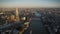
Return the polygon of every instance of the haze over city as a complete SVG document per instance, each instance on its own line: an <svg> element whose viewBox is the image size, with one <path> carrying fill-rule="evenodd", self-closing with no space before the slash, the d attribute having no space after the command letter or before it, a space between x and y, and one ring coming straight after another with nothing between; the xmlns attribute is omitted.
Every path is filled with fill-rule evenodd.
<svg viewBox="0 0 60 34"><path fill-rule="evenodd" d="M0 0L0 34L60 34L60 0Z"/></svg>

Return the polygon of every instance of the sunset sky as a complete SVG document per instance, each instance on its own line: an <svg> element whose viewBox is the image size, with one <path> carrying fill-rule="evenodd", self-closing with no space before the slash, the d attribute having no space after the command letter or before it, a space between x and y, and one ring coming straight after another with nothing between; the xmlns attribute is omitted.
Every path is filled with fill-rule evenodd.
<svg viewBox="0 0 60 34"><path fill-rule="evenodd" d="M0 7L60 7L60 0L0 0Z"/></svg>

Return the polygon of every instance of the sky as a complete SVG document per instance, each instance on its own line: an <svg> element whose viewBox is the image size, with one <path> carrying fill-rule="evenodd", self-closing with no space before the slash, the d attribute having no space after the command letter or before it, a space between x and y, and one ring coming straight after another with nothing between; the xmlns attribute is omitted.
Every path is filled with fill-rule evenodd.
<svg viewBox="0 0 60 34"><path fill-rule="evenodd" d="M0 7L60 7L60 0L0 0Z"/></svg>

